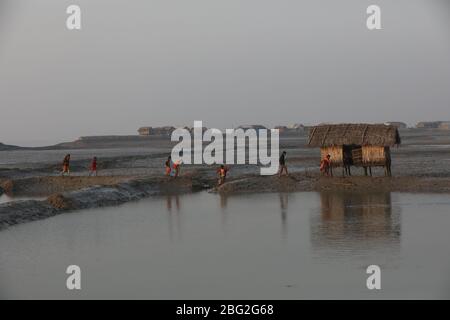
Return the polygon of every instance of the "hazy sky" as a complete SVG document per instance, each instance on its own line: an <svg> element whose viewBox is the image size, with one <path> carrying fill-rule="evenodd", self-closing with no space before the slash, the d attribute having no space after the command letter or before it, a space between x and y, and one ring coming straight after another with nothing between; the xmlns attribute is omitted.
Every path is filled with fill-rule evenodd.
<svg viewBox="0 0 450 320"><path fill-rule="evenodd" d="M207 127L229 128L244 123L278 124L332 122L379 122L398 120L413 123L421 120L450 119L450 1L444 0L210 0L0 0L0 142L14 144L42 144L74 139L83 135L110 134L135 134L138 127L148 125L192 125L194 120L203 120ZM66 9L69 4L79 4L82 10L82 31L70 31L65 28ZM382 8L382 31L369 31L366 27L366 8L372 3Z"/></svg>

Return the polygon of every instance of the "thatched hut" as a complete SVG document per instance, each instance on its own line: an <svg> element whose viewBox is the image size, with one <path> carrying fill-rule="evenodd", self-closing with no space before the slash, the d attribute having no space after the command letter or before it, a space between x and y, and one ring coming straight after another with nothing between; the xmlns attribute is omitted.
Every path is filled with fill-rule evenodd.
<svg viewBox="0 0 450 320"><path fill-rule="evenodd" d="M336 125L320 125L311 128L309 138L308 147L320 147L322 160L328 153L331 157L331 163L332 167L342 167L346 168L346 172L350 174L350 165L363 167L367 175L367 168L378 166L385 167L387 175L390 175L391 158L390 151L390 147L401 144L400 135L396 126L381 124L340 124Z"/></svg>

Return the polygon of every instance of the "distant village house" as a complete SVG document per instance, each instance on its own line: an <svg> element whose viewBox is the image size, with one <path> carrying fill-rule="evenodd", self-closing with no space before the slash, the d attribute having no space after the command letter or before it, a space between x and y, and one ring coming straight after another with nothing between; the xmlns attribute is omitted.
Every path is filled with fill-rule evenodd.
<svg viewBox="0 0 450 320"><path fill-rule="evenodd" d="M138 131L139 135L144 136L150 136L154 135L161 136L170 136L172 133L176 128L172 126L165 126L163 127L142 127L138 129Z"/></svg>
<svg viewBox="0 0 450 320"><path fill-rule="evenodd" d="M450 121L443 121L445 122L441 122L439 126L439 129L442 130L450 130Z"/></svg>
<svg viewBox="0 0 450 320"><path fill-rule="evenodd" d="M278 129L281 136L282 135L294 135L302 133L304 133L305 129L305 127L301 124L292 124L294 125L282 126L275 126L274 129Z"/></svg>
<svg viewBox="0 0 450 320"><path fill-rule="evenodd" d="M427 129L436 129L440 126L441 122L442 121L431 121L429 122L421 122L417 123L416 128Z"/></svg>
<svg viewBox="0 0 450 320"><path fill-rule="evenodd" d="M389 125L397 127L399 129L407 129L407 124L403 122L386 122L385 125Z"/></svg>

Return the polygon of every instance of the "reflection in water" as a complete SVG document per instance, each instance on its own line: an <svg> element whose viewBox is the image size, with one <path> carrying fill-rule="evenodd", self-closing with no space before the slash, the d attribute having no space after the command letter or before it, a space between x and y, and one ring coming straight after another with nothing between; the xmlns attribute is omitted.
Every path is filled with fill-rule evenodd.
<svg viewBox="0 0 450 320"><path fill-rule="evenodd" d="M176 211L179 212L180 210L180 204L179 195L167 195L166 202L166 204L168 212L172 212L172 199L174 199L175 207L176 207Z"/></svg>
<svg viewBox="0 0 450 320"><path fill-rule="evenodd" d="M227 221L227 213L228 197L229 197L227 194L223 193L219 193L220 203L220 207L221 221L222 229L224 230L226 229Z"/></svg>
<svg viewBox="0 0 450 320"><path fill-rule="evenodd" d="M283 238L286 238L287 234L287 222L288 202L288 194L286 193L279 193L280 207L281 213L282 233Z"/></svg>
<svg viewBox="0 0 450 320"><path fill-rule="evenodd" d="M219 194L220 198L220 205L221 209L226 209L228 200L228 195L224 194L225 193L221 193Z"/></svg>
<svg viewBox="0 0 450 320"><path fill-rule="evenodd" d="M177 240L180 240L181 236L180 210L180 202L179 195L167 195L166 200L166 204L168 215L168 224L170 240L173 241L174 233L174 223L175 225L175 231L178 236ZM172 211L173 206L173 202L174 202L176 211L175 214ZM172 221L175 220L175 223Z"/></svg>
<svg viewBox="0 0 450 320"><path fill-rule="evenodd" d="M375 249L398 250L401 236L400 208L392 207L391 193L331 193L325 192L320 194L321 206L321 210L320 215L313 214L311 220L311 238L313 249L326 249L363 250Z"/></svg>
<svg viewBox="0 0 450 320"><path fill-rule="evenodd" d="M284 240L287 236L287 223L288 209L288 205L289 193L279 193L278 195L280 204L281 220L281 233ZM219 201L222 227L226 230L228 215L229 213L227 209L229 198L230 196L225 193L219 193Z"/></svg>

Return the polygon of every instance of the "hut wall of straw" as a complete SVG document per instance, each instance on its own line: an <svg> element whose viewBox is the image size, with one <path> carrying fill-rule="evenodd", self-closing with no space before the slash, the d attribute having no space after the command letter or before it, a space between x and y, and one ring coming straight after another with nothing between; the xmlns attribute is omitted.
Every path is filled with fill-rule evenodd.
<svg viewBox="0 0 450 320"><path fill-rule="evenodd" d="M363 165L372 166L382 166L386 164L387 158L388 147L378 146L363 146L362 149L362 159Z"/></svg>
<svg viewBox="0 0 450 320"><path fill-rule="evenodd" d="M332 146L330 147L325 147L321 148L321 159L323 159L328 155L332 156L331 157L331 163L332 167L338 167L343 165L343 148L340 146Z"/></svg>

